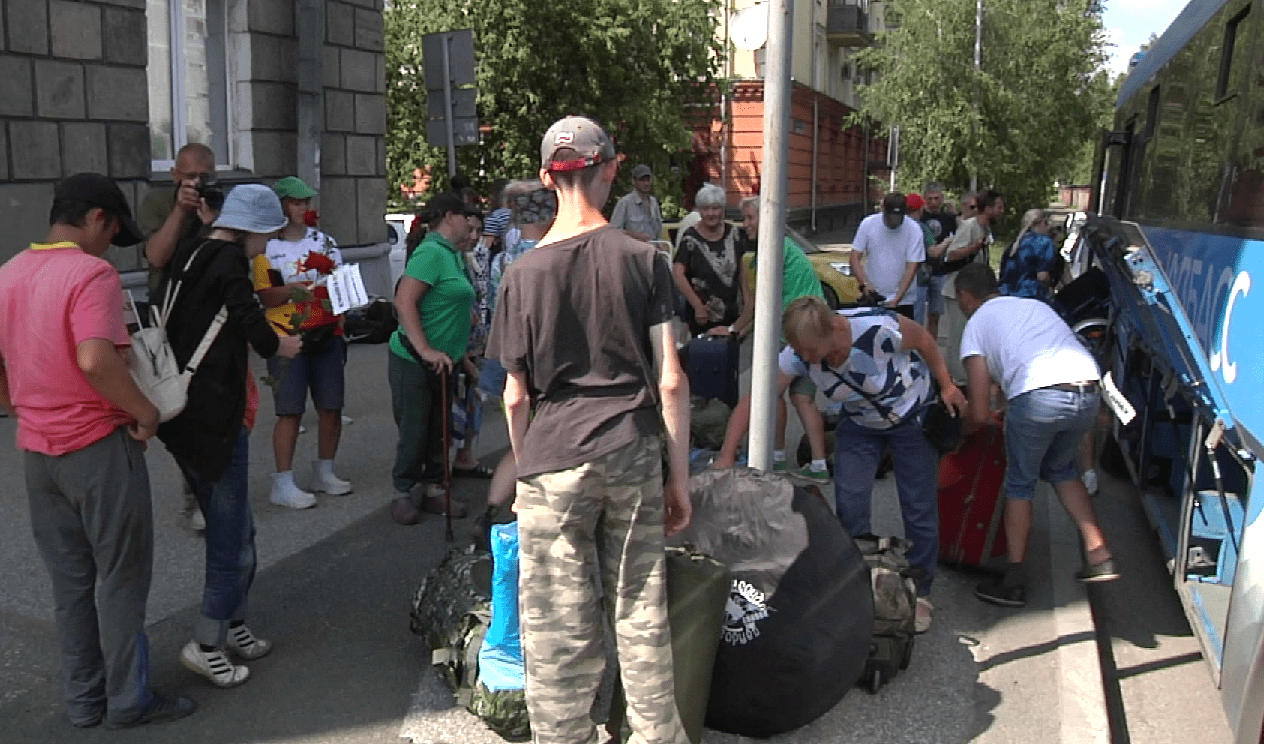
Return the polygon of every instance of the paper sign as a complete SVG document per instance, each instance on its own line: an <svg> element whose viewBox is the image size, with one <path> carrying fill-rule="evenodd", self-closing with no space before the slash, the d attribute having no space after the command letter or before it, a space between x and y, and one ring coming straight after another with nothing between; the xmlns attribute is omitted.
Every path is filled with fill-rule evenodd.
<svg viewBox="0 0 1264 744"><path fill-rule="evenodd" d="M358 264L345 264L335 269L329 277L327 286L332 307L331 312L335 315L343 314L352 308L364 306L370 302L365 289Z"/></svg>

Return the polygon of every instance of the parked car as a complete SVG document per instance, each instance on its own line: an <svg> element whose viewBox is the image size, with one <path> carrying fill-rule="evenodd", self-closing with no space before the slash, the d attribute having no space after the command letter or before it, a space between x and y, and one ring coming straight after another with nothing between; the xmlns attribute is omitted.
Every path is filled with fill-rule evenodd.
<svg viewBox="0 0 1264 744"><path fill-rule="evenodd" d="M414 214L385 214L388 234L388 241L391 247L388 256L390 269L391 287L395 287L404 272L406 260L406 240L415 218Z"/></svg>
<svg viewBox="0 0 1264 744"><path fill-rule="evenodd" d="M860 297L859 283L851 274L848 251L822 251L795 230L787 227L786 235L807 257L813 267L820 282L825 301L830 308L835 310L845 304L855 303ZM752 288L755 280L755 272L752 267L753 257L748 255L743 258Z"/></svg>

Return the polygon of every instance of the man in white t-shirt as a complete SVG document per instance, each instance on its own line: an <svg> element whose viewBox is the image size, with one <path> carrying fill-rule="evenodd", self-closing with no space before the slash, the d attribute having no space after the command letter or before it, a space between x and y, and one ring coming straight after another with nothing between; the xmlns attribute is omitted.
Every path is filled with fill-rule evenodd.
<svg viewBox="0 0 1264 744"><path fill-rule="evenodd" d="M873 290L884 298L884 307L896 310L910 319L914 317L915 292L911 289L919 266L925 259L923 232L919 224L906 215L907 207L906 197L899 193L890 193L883 198L882 212L865 218L858 228L849 259L852 272L858 281L862 292Z"/></svg>
<svg viewBox="0 0 1264 744"><path fill-rule="evenodd" d="M968 376L967 430L997 423L990 408L992 382L1000 385L1007 401L1004 425L1006 460L1004 521L1009 563L1003 577L982 582L975 589L976 596L985 602L1010 607L1025 606L1026 592L1023 566L1032 520L1034 491L1038 479L1049 481L1081 533L1087 562L1076 578L1084 582L1100 582L1118 578L1115 562L1099 526L1087 491L1077 472L1075 460L1081 440L1094 424L1099 406L1100 375L1093 356L1050 305L1035 299L1000 296L994 271L982 263L962 267L955 279L956 298L968 318L959 350Z"/></svg>

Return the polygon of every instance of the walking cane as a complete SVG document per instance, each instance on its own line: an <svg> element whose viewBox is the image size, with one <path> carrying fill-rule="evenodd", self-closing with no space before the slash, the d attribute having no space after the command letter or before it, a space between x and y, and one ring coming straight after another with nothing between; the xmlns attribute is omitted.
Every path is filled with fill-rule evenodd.
<svg viewBox="0 0 1264 744"><path fill-rule="evenodd" d="M454 535L452 523L450 451L451 439L451 406L448 400L448 393L449 371L445 369L441 373L441 399L443 427L443 473L445 520L445 540L450 543L454 541Z"/></svg>

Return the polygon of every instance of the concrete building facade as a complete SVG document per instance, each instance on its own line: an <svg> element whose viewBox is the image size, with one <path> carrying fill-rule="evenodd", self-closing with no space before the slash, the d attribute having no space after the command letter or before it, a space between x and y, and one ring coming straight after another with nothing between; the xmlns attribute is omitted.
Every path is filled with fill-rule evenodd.
<svg viewBox="0 0 1264 744"><path fill-rule="evenodd" d="M0 262L45 236L54 183L78 171L99 171L117 180L135 209L151 189L173 188L170 169L179 146L200 141L215 150L220 182L226 186L242 182L270 183L283 176L298 175L318 189L322 228L337 240L350 260L359 260L373 291L386 292L386 206L383 0L0 0L0 223L8 228L0 250ZM112 249L111 258L128 286L143 287L144 263L140 248Z"/></svg>

